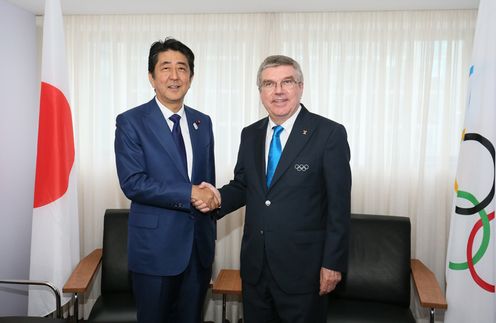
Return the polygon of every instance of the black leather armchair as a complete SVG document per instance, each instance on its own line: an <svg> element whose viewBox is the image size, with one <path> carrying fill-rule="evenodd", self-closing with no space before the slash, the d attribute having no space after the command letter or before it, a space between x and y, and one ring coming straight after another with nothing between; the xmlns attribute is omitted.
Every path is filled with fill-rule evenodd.
<svg viewBox="0 0 496 323"><path fill-rule="evenodd" d="M104 221L103 248L95 250L81 261L63 288L64 293L73 293L77 303L80 295L89 291L93 279L98 270L100 263L102 268L101 283L101 295L97 300L92 309L88 318L88 322L107 322L132 323L137 322L136 315L136 308L132 292L130 277L128 270L127 257L128 209L110 209L105 211ZM79 317L75 309L75 318Z"/></svg>
<svg viewBox="0 0 496 323"><path fill-rule="evenodd" d="M337 323L389 322L394 323L403 323L416 322L409 308L410 304L410 274L411 272L420 301L420 304L430 309L431 322L434 322L434 310L447 308L446 302L433 273L418 260L410 258L410 219L405 217L353 214L351 218L351 236L348 273L344 276L343 280L329 297L328 322Z"/></svg>
<svg viewBox="0 0 496 323"><path fill-rule="evenodd" d="M55 286L50 283L45 281L23 280L0 280L0 285L6 284L7 285L30 285L43 286L51 289L55 298L55 310L54 314L55 318L45 317L19 316L5 316L0 317L0 323L63 323L67 321L62 318L61 298L59 290Z"/></svg>

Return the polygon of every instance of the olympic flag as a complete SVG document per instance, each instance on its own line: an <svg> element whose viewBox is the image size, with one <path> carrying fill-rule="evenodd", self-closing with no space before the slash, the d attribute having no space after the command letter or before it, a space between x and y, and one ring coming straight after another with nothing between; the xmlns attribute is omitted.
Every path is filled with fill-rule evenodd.
<svg viewBox="0 0 496 323"><path fill-rule="evenodd" d="M79 260L79 233L75 168L75 149L71 110L68 100L68 77L65 53L62 13L59 0L46 0L43 28L42 67L38 139L32 227L30 279L47 281L53 284L60 290ZM28 313L34 316L45 315L55 310L55 300L50 290L32 286L29 290L29 298ZM70 299L64 296L63 303Z"/></svg>
<svg viewBox="0 0 496 323"><path fill-rule="evenodd" d="M448 308L444 322L451 323L483 322L485 323L496 322L496 300L495 293L496 271L496 242L494 221L495 209L495 166L496 120L496 20L494 16L496 9L496 0L480 0L474 42L472 64L470 71L467 107L458 163L457 176L455 183L456 194L451 221L448 245L446 275Z"/></svg>

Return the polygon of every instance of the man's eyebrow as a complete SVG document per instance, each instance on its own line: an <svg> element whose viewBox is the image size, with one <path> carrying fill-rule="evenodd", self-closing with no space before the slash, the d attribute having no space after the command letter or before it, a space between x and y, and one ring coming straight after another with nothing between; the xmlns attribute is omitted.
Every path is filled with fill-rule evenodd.
<svg viewBox="0 0 496 323"><path fill-rule="evenodd" d="M164 61L159 64L160 65L172 64L172 62L170 61ZM185 62L180 61L176 63L179 65L181 65L188 66L186 62Z"/></svg>
<svg viewBox="0 0 496 323"><path fill-rule="evenodd" d="M292 76L288 76L281 79L281 81L286 80L296 80L296 78L295 77L291 75ZM262 82L275 82L275 80L269 79L263 79Z"/></svg>

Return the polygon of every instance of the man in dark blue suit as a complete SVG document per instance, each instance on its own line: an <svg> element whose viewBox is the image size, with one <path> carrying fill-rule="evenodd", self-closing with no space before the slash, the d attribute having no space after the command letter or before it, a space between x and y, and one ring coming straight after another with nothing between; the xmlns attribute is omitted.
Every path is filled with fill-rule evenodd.
<svg viewBox="0 0 496 323"><path fill-rule="evenodd" d="M214 256L215 228L216 223L214 217L201 215L190 203L196 200L206 201L213 208L217 207L218 202L211 191L197 187L202 182L215 183L214 144L211 120L208 116L183 104L184 98L191 84L194 73L194 54L187 46L170 37L151 45L148 64L149 80L157 95L149 102L120 114L116 120L115 149L117 170L121 188L131 202L129 218L128 256L133 288L137 306L138 322L143 323L159 323L163 322L196 323L200 322L205 295L210 281Z"/></svg>
<svg viewBox="0 0 496 323"><path fill-rule="evenodd" d="M340 124L311 112L300 102L303 92L303 75L299 64L290 57L276 55L266 58L259 68L257 82L262 103L268 112L268 116L243 129L233 181L219 189L222 206L218 211L219 218L246 204L245 222L241 248L241 268L244 322L249 323L321 323L326 321L327 294L334 290L347 268L350 219L351 173L349 164L350 154L345 127ZM209 211L210 207L196 200L195 205L203 211Z"/></svg>

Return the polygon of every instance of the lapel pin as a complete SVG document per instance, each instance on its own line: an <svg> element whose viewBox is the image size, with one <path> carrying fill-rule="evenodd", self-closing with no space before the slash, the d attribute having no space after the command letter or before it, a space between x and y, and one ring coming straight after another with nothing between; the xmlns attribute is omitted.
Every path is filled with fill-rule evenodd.
<svg viewBox="0 0 496 323"><path fill-rule="evenodd" d="M201 123L200 120L196 120L193 124L194 129L197 130L198 130L198 127L200 124Z"/></svg>
<svg viewBox="0 0 496 323"><path fill-rule="evenodd" d="M307 131L308 132L305 128L302 132L303 135L307 135Z"/></svg>

